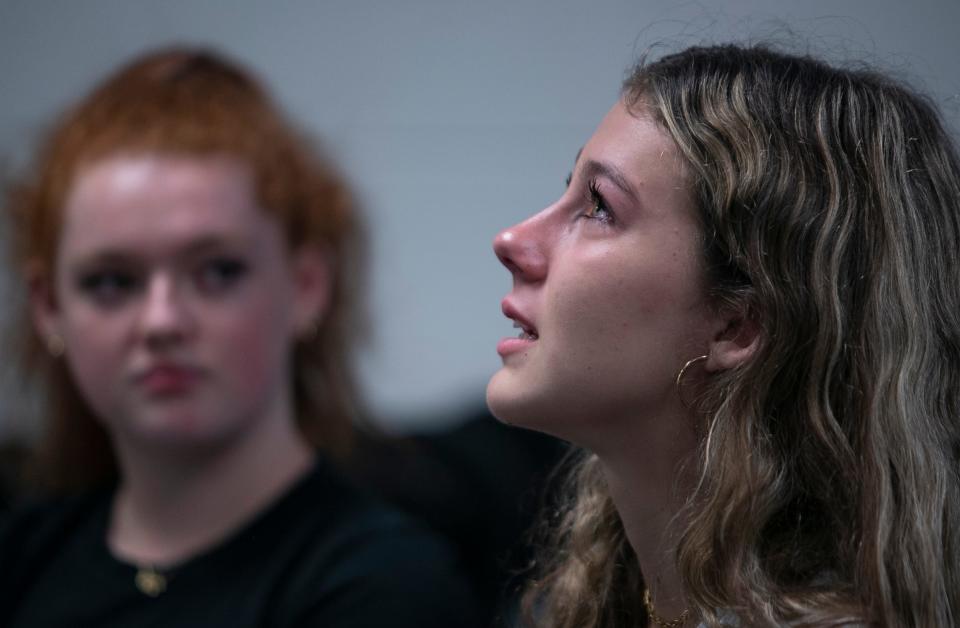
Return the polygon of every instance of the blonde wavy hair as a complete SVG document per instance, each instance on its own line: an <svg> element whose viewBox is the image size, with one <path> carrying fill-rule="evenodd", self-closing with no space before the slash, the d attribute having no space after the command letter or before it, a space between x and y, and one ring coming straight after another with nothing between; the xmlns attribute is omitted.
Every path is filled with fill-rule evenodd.
<svg viewBox="0 0 960 628"><path fill-rule="evenodd" d="M634 112L652 116L671 135L688 165L702 225L704 262L714 298L749 311L764 331L762 344L749 362L706 383L697 405L710 419L710 432L698 452L699 483L688 500L676 558L689 602L709 627L722 625L722 612L735 615L741 625L820 626L860 623L875 626L954 626L960 623L960 158L932 102L879 73L834 68L812 58L783 54L765 46L694 47L638 67L625 82L622 98ZM572 468L563 507L552 518L549 538L523 600L527 623L555 628L645 626L642 576L604 482L596 457L584 453Z"/></svg>

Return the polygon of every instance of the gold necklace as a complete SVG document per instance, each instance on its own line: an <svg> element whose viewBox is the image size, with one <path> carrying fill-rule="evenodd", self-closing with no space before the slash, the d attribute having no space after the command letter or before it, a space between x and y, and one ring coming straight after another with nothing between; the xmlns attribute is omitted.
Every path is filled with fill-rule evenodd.
<svg viewBox="0 0 960 628"><path fill-rule="evenodd" d="M140 592L150 597L155 598L162 594L167 589L167 577L152 566L139 566L135 575L134 581L137 588Z"/></svg>
<svg viewBox="0 0 960 628"><path fill-rule="evenodd" d="M663 628L682 628L688 617L690 612L687 607L683 610L678 618L671 620L667 620L661 617L656 612L651 597L649 589L645 588L644 593L643 601L645 609L649 618L652 623Z"/></svg>

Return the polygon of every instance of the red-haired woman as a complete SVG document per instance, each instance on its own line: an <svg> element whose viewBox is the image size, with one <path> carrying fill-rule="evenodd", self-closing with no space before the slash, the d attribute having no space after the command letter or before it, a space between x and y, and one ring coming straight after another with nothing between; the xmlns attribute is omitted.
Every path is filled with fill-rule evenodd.
<svg viewBox="0 0 960 628"><path fill-rule="evenodd" d="M12 190L8 206L14 230L16 268L25 282L34 332L24 336L24 361L44 388L48 422L36 471L49 487L69 495L17 512L0 535L0 622L5 626L432 626L471 625L470 601L444 547L411 522L363 497L335 473L329 461L349 446L353 395L347 365L349 289L356 279L356 220L346 188L283 118L262 88L242 69L210 52L175 48L146 55L114 74L63 117L42 146L31 174Z"/></svg>

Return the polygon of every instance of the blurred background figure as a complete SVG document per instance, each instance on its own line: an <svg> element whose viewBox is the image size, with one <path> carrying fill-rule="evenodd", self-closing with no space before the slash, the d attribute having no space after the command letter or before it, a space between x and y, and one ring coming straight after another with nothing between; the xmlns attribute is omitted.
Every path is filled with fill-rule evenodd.
<svg viewBox="0 0 960 628"><path fill-rule="evenodd" d="M13 510L0 533L0 622L5 626L427 626L476 625L475 608L450 551L424 528L361 494L331 464L352 446L354 394L347 357L352 321L350 286L358 280L357 220L347 188L284 119L263 89L240 67L205 49L172 48L146 54L117 72L61 117L8 201L15 267L26 288L29 312L13 331L21 342L25 371L36 378L47 420L30 473L42 488L60 496Z"/></svg>

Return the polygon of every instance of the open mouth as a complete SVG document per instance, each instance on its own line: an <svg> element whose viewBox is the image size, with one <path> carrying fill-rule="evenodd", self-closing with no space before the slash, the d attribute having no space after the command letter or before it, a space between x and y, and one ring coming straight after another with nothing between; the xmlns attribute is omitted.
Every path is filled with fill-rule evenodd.
<svg viewBox="0 0 960 628"><path fill-rule="evenodd" d="M509 297L502 301L502 313L513 322L513 328L520 330L516 336L503 338L498 344L497 351L505 360L510 355L526 353L539 338L539 333L537 329L519 310Z"/></svg>
<svg viewBox="0 0 960 628"><path fill-rule="evenodd" d="M520 329L517 338L521 340L534 341L538 339L538 333L532 328L527 326L520 322L515 320L513 326L515 328Z"/></svg>

